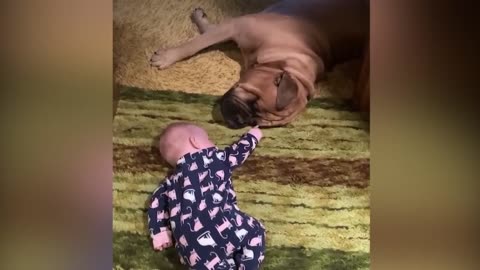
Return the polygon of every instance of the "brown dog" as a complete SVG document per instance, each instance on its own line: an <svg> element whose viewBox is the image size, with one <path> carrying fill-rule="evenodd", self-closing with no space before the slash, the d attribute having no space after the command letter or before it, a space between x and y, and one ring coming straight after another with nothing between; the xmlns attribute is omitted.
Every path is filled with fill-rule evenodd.
<svg viewBox="0 0 480 270"><path fill-rule="evenodd" d="M151 65L160 68L165 68L214 44L230 40L235 41L241 50L244 60L244 68L237 83L219 100L218 107L225 122L230 128L241 128L248 125L279 126L289 123L302 111L313 94L315 81L319 78L336 63L360 56L366 43L369 29L369 1L359 0L288 0L277 3L260 13L233 18L216 25L210 24L202 9L195 9L191 17L198 27L201 34L190 41L177 47L157 50L151 58Z"/></svg>

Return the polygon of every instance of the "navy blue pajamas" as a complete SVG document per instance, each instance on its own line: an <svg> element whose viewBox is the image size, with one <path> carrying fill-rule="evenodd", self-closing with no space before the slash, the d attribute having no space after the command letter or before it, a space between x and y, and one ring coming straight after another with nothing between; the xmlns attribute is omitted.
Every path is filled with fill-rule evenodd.
<svg viewBox="0 0 480 270"><path fill-rule="evenodd" d="M243 163L256 147L258 141L252 134L246 133L235 143L221 151L215 147L204 149L198 152L186 155L179 160L173 174L169 176L153 194L151 200L151 205L148 211L148 224L152 237L165 230L172 230L175 241L175 246L182 262L188 264L191 269L242 269L251 270L258 269L264 257L265 245L265 230L262 224L256 219L240 211L237 205L236 196L231 179L232 171Z"/></svg>

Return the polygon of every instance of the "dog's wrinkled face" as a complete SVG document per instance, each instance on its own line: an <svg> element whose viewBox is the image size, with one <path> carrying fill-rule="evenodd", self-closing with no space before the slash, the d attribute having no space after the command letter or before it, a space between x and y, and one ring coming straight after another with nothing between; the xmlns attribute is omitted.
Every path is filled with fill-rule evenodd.
<svg viewBox="0 0 480 270"><path fill-rule="evenodd" d="M265 127L281 126L290 122L299 112L305 108L308 93L304 87L288 73L278 69L260 66L248 70L241 76L240 81L236 84L219 99L214 109L214 118L225 123L230 128L240 128L258 125Z"/></svg>

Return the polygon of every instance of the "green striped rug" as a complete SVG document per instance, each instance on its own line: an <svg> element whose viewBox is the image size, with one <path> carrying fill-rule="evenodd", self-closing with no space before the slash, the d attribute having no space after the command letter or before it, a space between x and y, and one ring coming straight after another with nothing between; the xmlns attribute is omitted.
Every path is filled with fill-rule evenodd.
<svg viewBox="0 0 480 270"><path fill-rule="evenodd" d="M363 121L358 113L350 111L343 101L317 99L310 102L309 107L298 120L286 127L264 130L265 136L254 153L242 167L235 172L233 179L237 193L240 209L260 219L267 228L267 249L263 269L369 269L369 253L370 246L369 227L370 220L369 177L369 140L368 123ZM197 123L207 130L212 140L219 146L226 146L247 130L231 130L214 123L211 116L212 103L218 97L169 91L149 91L126 87L120 93L121 97L114 123L114 171L113 197L114 263L115 269L183 269L179 264L173 249L163 252L154 252L147 234L145 209L148 197L167 172L167 167L160 159L156 150L152 145L160 130L169 123L176 121L187 121Z"/></svg>

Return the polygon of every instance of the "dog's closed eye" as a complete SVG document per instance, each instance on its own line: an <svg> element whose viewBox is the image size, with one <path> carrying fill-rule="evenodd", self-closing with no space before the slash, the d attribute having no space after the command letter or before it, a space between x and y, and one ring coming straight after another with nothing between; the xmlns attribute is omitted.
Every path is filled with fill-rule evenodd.
<svg viewBox="0 0 480 270"><path fill-rule="evenodd" d="M277 88L280 84L282 80L285 73L284 71L283 73L275 78L274 83L276 87L277 85Z"/></svg>

